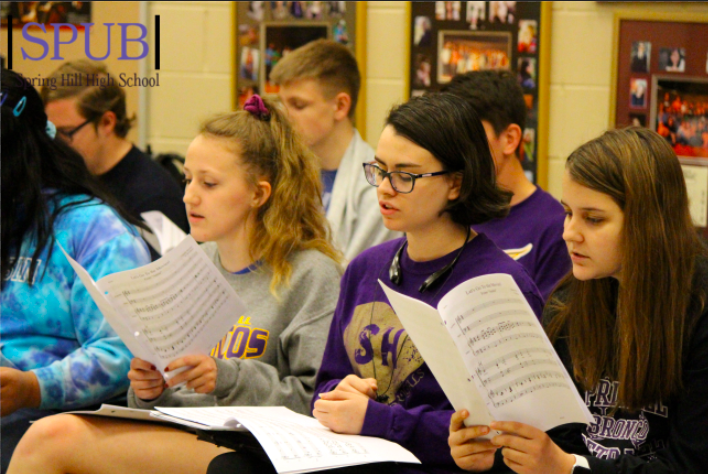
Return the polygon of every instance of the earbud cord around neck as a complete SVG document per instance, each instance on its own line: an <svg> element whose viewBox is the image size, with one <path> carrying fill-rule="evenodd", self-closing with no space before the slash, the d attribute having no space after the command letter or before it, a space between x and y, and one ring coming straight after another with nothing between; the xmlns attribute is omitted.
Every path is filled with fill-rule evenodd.
<svg viewBox="0 0 708 474"><path fill-rule="evenodd" d="M372 366L374 379L377 380L376 401L382 403L387 403L389 398L385 393L389 390L392 384L395 368L392 367L388 384L385 390L380 391L378 387L378 381L376 371L375 358L373 352L373 345L371 342L371 332L369 331L368 337L370 346L372 349ZM448 272L447 275L432 298L433 302L435 300L447 281L450 277L456 263L465 247L469 241L470 233L469 228L466 239L462 246L462 250L456 255ZM401 354L406 341L409 337L407 332L398 350L395 361L396 359L397 361ZM376 301L374 300L371 309L369 326L373 325L373 314ZM379 273L376 283L376 288L380 289L378 282L381 278L381 275L386 267L383 267ZM405 246L405 242L401 249Z"/></svg>

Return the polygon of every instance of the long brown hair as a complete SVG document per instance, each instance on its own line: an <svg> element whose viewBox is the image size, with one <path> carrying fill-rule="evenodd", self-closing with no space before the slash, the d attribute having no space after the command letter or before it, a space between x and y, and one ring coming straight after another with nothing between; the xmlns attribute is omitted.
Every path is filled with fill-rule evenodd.
<svg viewBox="0 0 708 474"><path fill-rule="evenodd" d="M250 254L253 259L262 259L273 271L270 290L277 297L277 287L282 284L288 285L293 266L287 259L294 250L316 249L338 262L342 262L342 254L332 245L330 228L325 216L321 198L321 183L316 159L293 130L276 99L262 98L270 114L270 120L264 120L244 110L218 115L203 124L199 133L209 136L225 138L231 150L240 157L248 172L248 180L253 187L264 176L271 185L272 195L258 210L256 224L250 238Z"/></svg>
<svg viewBox="0 0 708 474"><path fill-rule="evenodd" d="M619 381L618 406L635 411L659 401L665 401L681 387L683 346L688 324L686 314L690 302L695 257L706 252L692 224L682 169L672 149L662 137L648 129L630 128L610 131L578 148L568 158L565 168L574 182L612 197L625 214L621 240L621 283L611 277L580 282L570 274L562 285L569 291L566 303L551 300L558 312L547 328L552 341L566 336L576 378L586 390L592 390L603 376Z"/></svg>

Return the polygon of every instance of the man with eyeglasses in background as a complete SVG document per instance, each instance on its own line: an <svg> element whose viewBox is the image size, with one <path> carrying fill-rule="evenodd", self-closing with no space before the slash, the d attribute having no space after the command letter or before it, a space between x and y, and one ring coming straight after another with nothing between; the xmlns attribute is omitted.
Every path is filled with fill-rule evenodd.
<svg viewBox="0 0 708 474"><path fill-rule="evenodd" d="M41 94L48 118L57 127L57 137L64 140L82 155L90 172L97 176L125 209L139 219L142 212L159 211L188 234L189 226L182 198L183 194L177 182L163 168L125 138L135 118L127 117L125 91L113 81L107 81L109 74L104 63L79 60L64 63L49 76L47 83L63 84L62 77L79 78L78 85L65 85L54 88L42 87ZM150 248L153 261L160 256L156 249Z"/></svg>

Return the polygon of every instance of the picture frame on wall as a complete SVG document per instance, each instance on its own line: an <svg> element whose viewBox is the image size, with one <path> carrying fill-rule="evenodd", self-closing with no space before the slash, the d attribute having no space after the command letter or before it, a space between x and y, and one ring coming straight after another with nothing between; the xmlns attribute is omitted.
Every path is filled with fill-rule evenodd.
<svg viewBox="0 0 708 474"><path fill-rule="evenodd" d="M264 51L264 58L261 63L258 81L261 89L265 93L277 93L278 89L268 79L272 69L280 59L291 51L317 39L327 39L329 35L329 24L325 22L309 22L305 24L279 22L261 23L261 37L260 51Z"/></svg>
<svg viewBox="0 0 708 474"><path fill-rule="evenodd" d="M476 70L501 69L510 69L511 46L511 32L489 32L444 30L439 32L437 59L438 57L437 82L441 84L449 82L454 75Z"/></svg>
<svg viewBox="0 0 708 474"><path fill-rule="evenodd" d="M527 113L523 147L519 150L519 157L525 172L531 181L543 187L547 186L548 123L550 90L550 30L552 7L551 2L497 2L471 1L467 2L407 2L407 10L409 29L406 97L414 97L440 90L457 74L480 70L495 69L509 70L517 79L523 90Z"/></svg>
<svg viewBox="0 0 708 474"><path fill-rule="evenodd" d="M614 20L613 51L615 56L611 83L609 128L622 128L628 126L646 126L664 137L677 155L684 173L693 221L703 236L708 238L708 67L705 60L708 50L708 14L675 12L652 13L616 12ZM634 95L644 81L648 87L644 94L649 100L638 100ZM638 47L644 45L640 54Z"/></svg>
<svg viewBox="0 0 708 474"><path fill-rule="evenodd" d="M612 76L610 100L610 128L623 127L636 123L636 114L643 114L650 118L647 126L655 130L656 109L654 110L656 94L655 86L671 77L677 80L685 76L686 80L682 84L708 79L708 69L706 65L706 56L708 52L708 15L696 13L650 13L616 12L614 20L614 35L613 39L614 61ZM641 99L641 91L647 100Z"/></svg>
<svg viewBox="0 0 708 474"><path fill-rule="evenodd" d="M77 25L77 28L84 28L80 23L89 23L91 19L92 2L14 2L4 1L0 3L0 22L1 26L7 26L9 16L12 16L12 28L22 28L26 23L34 22L42 24L61 23L65 23Z"/></svg>
<svg viewBox="0 0 708 474"><path fill-rule="evenodd" d="M273 2L265 1L255 2L233 2L234 41L233 66L233 109L239 109L254 94L277 93L279 88L269 81L269 74L278 61L289 52L311 41L322 38L332 39L350 48L357 60L362 76L365 77L366 54L366 14L367 2L338 1L306 2L295 1ZM366 101L365 96L366 92L363 86L360 91L354 121L365 140Z"/></svg>
<svg viewBox="0 0 708 474"><path fill-rule="evenodd" d="M708 166L708 77L684 77L653 75L652 80L652 88L653 92L651 102L650 127L666 139L683 162Z"/></svg>

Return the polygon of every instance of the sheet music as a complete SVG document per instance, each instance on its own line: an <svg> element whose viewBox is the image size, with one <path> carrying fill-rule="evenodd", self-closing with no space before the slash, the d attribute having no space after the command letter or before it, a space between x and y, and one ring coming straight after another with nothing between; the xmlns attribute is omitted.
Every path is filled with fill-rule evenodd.
<svg viewBox="0 0 708 474"><path fill-rule="evenodd" d="M233 325L235 315L245 314L245 306L242 301L190 235L171 252L158 260L140 268L117 273L103 277L96 283L78 263L67 257L107 320L135 356L151 362L163 373L168 363L181 356L189 354L208 354L211 349Z"/></svg>
<svg viewBox="0 0 708 474"><path fill-rule="evenodd" d="M172 249L176 247L183 241L187 234L172 221L160 211L149 211L140 214L152 231L158 242L158 247L151 242L149 243L163 256Z"/></svg>
<svg viewBox="0 0 708 474"><path fill-rule="evenodd" d="M468 375L466 366L451 336L436 309L416 299L400 294L378 281L401 322L446 395L456 410L467 409L470 415L464 422L466 426L481 425L488 425L492 420L486 406L485 400L481 397L471 376ZM486 435L488 439L494 436L497 432Z"/></svg>
<svg viewBox="0 0 708 474"><path fill-rule="evenodd" d="M440 314L471 376L493 417L498 420L520 421L545 431L561 424L573 422L590 423L592 418L531 308L511 276L506 274L490 274L470 280L459 285L442 298L438 306Z"/></svg>
<svg viewBox="0 0 708 474"><path fill-rule="evenodd" d="M298 414L284 407L223 407L177 408L155 407L162 413L196 422L215 425L242 424L255 436L269 457L277 472L283 474L306 472L367 463L392 461L397 462L420 463L414 455L397 444L380 438L351 435L336 434L323 426L313 418Z"/></svg>

